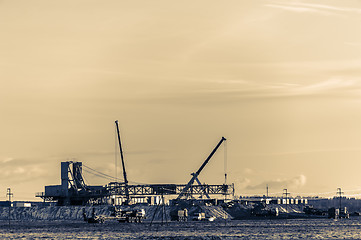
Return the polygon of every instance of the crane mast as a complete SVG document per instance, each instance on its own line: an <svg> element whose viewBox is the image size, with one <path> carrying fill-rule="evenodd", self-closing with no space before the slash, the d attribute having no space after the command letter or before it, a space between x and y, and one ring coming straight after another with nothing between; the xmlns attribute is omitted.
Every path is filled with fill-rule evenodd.
<svg viewBox="0 0 361 240"><path fill-rule="evenodd" d="M191 179L183 189L179 195L178 194L177 200L178 200L183 196L185 195L192 185L193 185L194 181L197 181L198 184L201 185L200 180L199 182L198 177L201 172L210 160L220 146L226 139L227 138L222 137L222 138L218 144L216 146L211 153L203 163L196 173L192 173L191 175L193 176ZM210 197L207 195L206 193L207 197Z"/></svg>
<svg viewBox="0 0 361 240"><path fill-rule="evenodd" d="M117 131L117 135L118 139L119 147L121 158L123 173L124 183L125 187L126 203L127 205L130 201L130 198L128 186L127 174L126 173L124 160L122 148L119 129L118 122L118 120L115 121Z"/></svg>

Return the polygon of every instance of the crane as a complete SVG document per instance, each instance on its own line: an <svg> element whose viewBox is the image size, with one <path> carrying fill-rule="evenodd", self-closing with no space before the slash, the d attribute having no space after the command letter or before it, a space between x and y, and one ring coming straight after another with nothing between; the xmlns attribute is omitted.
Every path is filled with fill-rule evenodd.
<svg viewBox="0 0 361 240"><path fill-rule="evenodd" d="M220 141L216 146L211 153L203 163L197 172L191 174L193 177L191 179L183 189L179 195L178 196L176 200L178 200L185 195L193 184L195 180L200 186L201 184L201 183L198 178L199 175L203 169L209 161L220 146L226 139L227 138L222 137ZM209 198L208 194L206 192L205 195Z"/></svg>
<svg viewBox="0 0 361 240"><path fill-rule="evenodd" d="M123 173L124 181L125 190L126 200L125 204L129 204L130 202L130 198L128 186L127 174L126 173L125 167L123 154L121 142L120 135L119 131L118 120L115 121L117 131L117 135L118 139L120 153L121 157Z"/></svg>

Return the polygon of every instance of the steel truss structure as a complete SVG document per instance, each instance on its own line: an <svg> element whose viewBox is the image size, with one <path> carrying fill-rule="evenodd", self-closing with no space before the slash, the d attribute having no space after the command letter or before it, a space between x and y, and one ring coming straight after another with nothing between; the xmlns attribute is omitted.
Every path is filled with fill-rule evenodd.
<svg viewBox="0 0 361 240"><path fill-rule="evenodd" d="M172 184L152 184L150 185L128 185L129 195L134 196L140 196L163 195L178 195L184 191L184 188L188 185L182 184L184 185ZM204 184L202 185L194 185L190 186L188 190L184 194L191 198L193 195L202 196L207 194L210 195L234 195L234 185L212 185ZM107 192L111 195L126 195L126 188L124 185L116 183L110 183L107 187Z"/></svg>
<svg viewBox="0 0 361 240"><path fill-rule="evenodd" d="M115 196L126 197L126 188L124 184L118 183L110 183L102 189L99 189L95 191L90 190L86 190L78 191L77 193L70 196L46 194L43 192L37 193L36 196L41 198L45 201L56 201L61 204L69 197L71 202L75 202L82 205L91 203L96 204L100 204L104 202L108 197ZM179 195L183 191L186 186L185 184L181 185L175 184L153 184L149 185L128 185L128 189L130 197L141 197L167 195ZM202 185L193 185L189 188L185 194L188 198L197 197L202 197L206 195L234 195L234 185L210 185L204 184Z"/></svg>

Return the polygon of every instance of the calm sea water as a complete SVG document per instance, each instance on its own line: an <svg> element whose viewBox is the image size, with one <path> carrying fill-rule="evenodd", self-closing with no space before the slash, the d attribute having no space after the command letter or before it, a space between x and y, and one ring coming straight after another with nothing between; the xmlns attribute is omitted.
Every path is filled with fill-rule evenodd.
<svg viewBox="0 0 361 240"><path fill-rule="evenodd" d="M132 224L113 222L110 221L103 224L90 224L79 221L56 221L12 222L10 228L5 220L0 222L0 238L3 239L113 239L361 239L361 217L358 218L342 219L337 221L328 219L318 219L256 220L201 222L187 222L183 223L173 222L169 222L168 224L154 223L150 226L149 222L138 224Z"/></svg>

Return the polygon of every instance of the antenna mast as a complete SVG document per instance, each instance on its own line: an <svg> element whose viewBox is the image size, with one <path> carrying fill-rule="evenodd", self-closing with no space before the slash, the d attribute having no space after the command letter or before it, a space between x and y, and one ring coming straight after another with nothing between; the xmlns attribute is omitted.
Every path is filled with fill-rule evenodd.
<svg viewBox="0 0 361 240"><path fill-rule="evenodd" d="M341 208L342 204L341 206L342 194L345 193L341 191L341 188L337 188L337 193L339 196L339 213L341 213Z"/></svg>

